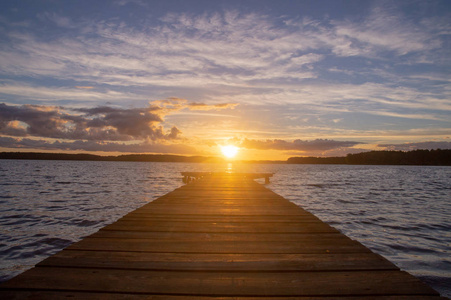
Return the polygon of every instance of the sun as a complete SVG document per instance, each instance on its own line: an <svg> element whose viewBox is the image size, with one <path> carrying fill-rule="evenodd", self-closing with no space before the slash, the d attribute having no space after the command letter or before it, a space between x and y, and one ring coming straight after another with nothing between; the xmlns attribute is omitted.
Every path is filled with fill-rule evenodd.
<svg viewBox="0 0 451 300"><path fill-rule="evenodd" d="M221 146L221 150L224 156L226 156L228 158L232 158L236 156L239 150L239 148L235 146L231 145L227 145L225 146Z"/></svg>

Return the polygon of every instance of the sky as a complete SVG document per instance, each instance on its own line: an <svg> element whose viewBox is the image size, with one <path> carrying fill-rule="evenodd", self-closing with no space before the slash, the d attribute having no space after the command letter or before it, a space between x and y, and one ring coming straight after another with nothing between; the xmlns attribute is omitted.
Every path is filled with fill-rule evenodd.
<svg viewBox="0 0 451 300"><path fill-rule="evenodd" d="M266 160L282 160L295 156L339 156L373 150L451 149L451 1L295 1L291 0L225 1L152 1L130 0L104 1L23 1L0 1L0 151L91 153L102 155L138 153L220 156L220 146L234 145L240 148L237 159Z"/></svg>

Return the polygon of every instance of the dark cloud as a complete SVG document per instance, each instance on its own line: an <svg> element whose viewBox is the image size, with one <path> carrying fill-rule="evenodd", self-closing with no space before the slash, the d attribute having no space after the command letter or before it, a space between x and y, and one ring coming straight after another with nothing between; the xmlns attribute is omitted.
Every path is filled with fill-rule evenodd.
<svg viewBox="0 0 451 300"><path fill-rule="evenodd" d="M199 155L198 151L192 147L180 144L170 144L172 145L149 143L132 144L113 142L85 141L78 141L67 142L55 141L53 142L41 139L39 140L24 138L0 137L0 147L11 148L34 149L43 150L86 151L120 152L129 153L159 153L182 154L186 154Z"/></svg>
<svg viewBox="0 0 451 300"><path fill-rule="evenodd" d="M245 139L240 141L236 140L235 139L235 143L239 143L241 147L251 149L267 150L272 149L272 150L299 151L326 151L340 148L351 147L355 145L362 144L361 142L347 141L339 141L324 139L318 139L310 141L305 141L298 139L290 142L288 141L276 139L272 140L264 140L266 141L257 140Z"/></svg>
<svg viewBox="0 0 451 300"><path fill-rule="evenodd" d="M443 141L442 142L432 141L429 141L425 142L410 143L398 144L379 144L378 147L386 148L387 150L391 150L408 151L422 149L451 149L451 142L447 142Z"/></svg>
<svg viewBox="0 0 451 300"><path fill-rule="evenodd" d="M11 121L9 122L4 124L0 123L0 131L1 130L3 134L11 136L19 136L19 137L28 135L25 127L21 122L17 121ZM2 127L3 129L2 131L1 129Z"/></svg>
<svg viewBox="0 0 451 300"><path fill-rule="evenodd" d="M160 107L154 106L143 108L121 109L109 107L99 107L95 108L66 110L61 107L29 105L17 106L9 106L5 104L0 104L0 134L15 136L33 136L38 137L77 140L95 140L118 141L143 140L161 140L176 139L181 132L175 126L167 133L160 125L163 121Z"/></svg>
<svg viewBox="0 0 451 300"><path fill-rule="evenodd" d="M95 117L86 123L87 127L92 128L114 128L119 134L132 137L133 138L149 138L153 140L167 138L160 127L152 126L163 121L161 117L153 112L155 108L147 109L149 108L133 109L116 109L109 107L98 107L100 108L86 109L78 109L78 111L84 112L88 115L86 116Z"/></svg>
<svg viewBox="0 0 451 300"><path fill-rule="evenodd" d="M7 148L26 148L52 150L74 150L143 153L151 152L156 153L173 153L196 154L197 152L191 147L179 144L168 145L169 141L180 141L181 130L174 126L170 130L163 128L164 117L169 114L184 109L207 110L233 108L237 104L225 104L210 105L199 103L191 103L187 100L178 98L169 98L169 99L153 101L147 108L130 108L126 109L107 106L91 108L77 108L72 109L54 106L29 105L15 106L0 103L0 146ZM57 139L57 141L52 141L48 139Z"/></svg>

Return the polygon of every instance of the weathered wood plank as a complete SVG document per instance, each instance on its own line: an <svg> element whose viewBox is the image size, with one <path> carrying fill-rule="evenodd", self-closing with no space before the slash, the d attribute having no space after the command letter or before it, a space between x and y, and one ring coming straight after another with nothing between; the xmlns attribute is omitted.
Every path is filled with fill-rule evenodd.
<svg viewBox="0 0 451 300"><path fill-rule="evenodd" d="M16 300L19 299L38 299L55 300L66 299L101 300L109 300L113 299L120 300L199 300L350 300L348 299L357 300L445 300L447 299L433 296L424 296L420 295L408 296L359 296L350 298L348 297L293 297L234 297L236 296L228 297L193 296L167 295L141 294L119 293L95 293L85 292L63 291L8 291L1 293L6 299Z"/></svg>
<svg viewBox="0 0 451 300"><path fill-rule="evenodd" d="M189 206L194 205L202 207L205 206L218 207L222 207L225 205L232 207L234 206L239 207L247 207L251 208L264 206L269 205L273 207L289 207L293 208L293 205L289 205L280 201L266 200L262 199L258 201L245 201L237 199L218 199L202 201L201 199L172 199L170 200L156 200L152 203L151 207L155 207L158 205L174 205Z"/></svg>
<svg viewBox="0 0 451 300"><path fill-rule="evenodd" d="M348 253L354 253L369 252L368 248L365 247L359 243L351 240L320 240L317 241L311 240L307 242L297 241L290 242L282 241L272 243L256 241L209 241L205 243L200 243L197 241L170 241L134 239L122 239L104 238L100 239L94 238L86 238L81 241L70 246L66 249L73 250L120 251L141 252L160 252L183 253L281 253Z"/></svg>
<svg viewBox="0 0 451 300"><path fill-rule="evenodd" d="M278 226L269 226L272 224L250 223L212 223L204 224L200 223L178 222L132 222L134 221L126 222L119 221L103 228L103 230L115 230L138 231L166 231L189 232L220 232L265 233L263 232L272 233L280 232L291 233L305 233L309 232L314 233L328 233L339 232L327 224L315 222L295 223L279 223Z"/></svg>
<svg viewBox="0 0 451 300"><path fill-rule="evenodd" d="M305 215L304 211L291 208L275 209L271 209L271 207L255 207L252 209L247 209L243 206L239 207L219 207L215 208L209 207L199 207L187 206L182 208L177 206L158 206L152 207L146 206L141 208L141 211L150 214L148 215L159 214L169 214L192 215L227 215L238 216L242 215L255 216L263 215L268 216L300 216Z"/></svg>
<svg viewBox="0 0 451 300"><path fill-rule="evenodd" d="M199 271L259 271L263 272L274 271L328 271L373 270L398 270L398 268L382 257L373 253L333 254L322 255L314 254L222 254L196 253L163 253L95 251L73 250L69 251L62 251L41 262L38 266L67 267L129 269L156 270Z"/></svg>
<svg viewBox="0 0 451 300"><path fill-rule="evenodd" d="M407 273L399 271L386 271L318 272L197 272L194 277L192 272L176 272L100 269L60 268L33 268L5 283L6 288L28 288L99 292L124 292L164 294L175 295L240 296L344 296L352 294L360 296L367 295L438 295L435 291Z"/></svg>
<svg viewBox="0 0 451 300"><path fill-rule="evenodd" d="M123 231L101 230L88 237L97 238L137 239L147 239L155 241L160 241L164 240L173 241L196 241L200 242L219 241L249 241L272 242L289 241L308 242L314 240L327 240L331 242L336 239L343 240L351 240L347 237L337 232L333 233L324 233L320 234L312 233L260 233L256 234L240 233L216 233L194 232L173 232L169 231L163 232L157 232L149 231L145 232L139 231Z"/></svg>
<svg viewBox="0 0 451 300"><path fill-rule="evenodd" d="M264 222L282 223L299 222L307 222L320 221L316 216L309 214L298 216L285 216L281 219L280 216L248 216L244 215L240 216L211 215L158 215L154 214L150 216L146 213L138 212L132 212L121 218L118 220L144 220L167 221L181 221L204 222L217 222L228 223L239 222L243 223Z"/></svg>

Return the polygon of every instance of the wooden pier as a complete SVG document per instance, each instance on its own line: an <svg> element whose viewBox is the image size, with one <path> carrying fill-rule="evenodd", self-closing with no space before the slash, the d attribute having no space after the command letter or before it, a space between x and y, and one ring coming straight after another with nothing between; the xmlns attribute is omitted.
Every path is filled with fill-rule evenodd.
<svg viewBox="0 0 451 300"><path fill-rule="evenodd" d="M0 285L0 299L202 299L253 299L302 299L306 300L327 299L373 299L377 300L408 299L431 300L440 298L437 292L413 276L400 270L384 258L372 252L361 244L347 237L304 210L242 174L214 173L181 187L132 212L110 225L43 261L33 268Z"/></svg>

